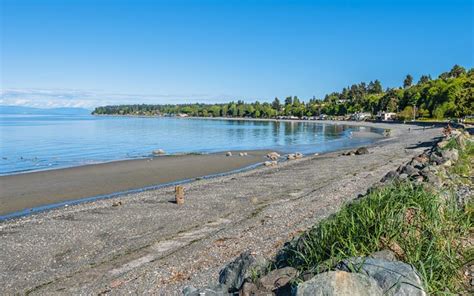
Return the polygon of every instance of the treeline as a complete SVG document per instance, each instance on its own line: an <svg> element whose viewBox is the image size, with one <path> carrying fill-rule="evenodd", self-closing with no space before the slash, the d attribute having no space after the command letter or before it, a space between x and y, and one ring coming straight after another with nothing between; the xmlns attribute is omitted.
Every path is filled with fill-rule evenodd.
<svg viewBox="0 0 474 296"><path fill-rule="evenodd" d="M326 115L331 116L343 116L359 112L368 112L375 114L380 111L397 113L400 119L412 118L414 113L420 118L433 118L438 119L463 117L474 113L474 69L467 70L456 64L449 72L442 73L437 79L433 79L428 75L423 75L416 84L410 74L406 76L401 87L383 89L381 82L377 80L368 83L363 82L343 88L341 92L335 92L328 94L322 99L313 98L305 102L294 96L287 97L281 102L277 97L271 103L263 102L246 103L243 101L231 102L224 104L178 104L152 105L148 104L134 105L122 105L97 107L92 114L103 115L170 115L185 114L189 116L206 117L236 117L273 118L277 116L294 116L298 117Z"/></svg>

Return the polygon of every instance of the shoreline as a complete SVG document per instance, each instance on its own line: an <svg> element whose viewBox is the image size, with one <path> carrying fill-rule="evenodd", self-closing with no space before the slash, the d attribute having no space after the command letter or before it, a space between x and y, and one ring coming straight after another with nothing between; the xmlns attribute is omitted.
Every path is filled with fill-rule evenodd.
<svg viewBox="0 0 474 296"><path fill-rule="evenodd" d="M120 160L103 163L38 171L12 175L0 176L0 203L0 221L22 216L67 205L75 204L125 195L191 181L241 171L265 162L265 155L270 151L264 150L246 151L248 156L238 156L239 151L232 151L233 156L228 157L223 153L201 154L167 155L138 159Z"/></svg>
<svg viewBox="0 0 474 296"><path fill-rule="evenodd" d="M62 168L55 168L0 176L0 203L0 221L12 219L56 208L136 193L166 187L175 184L192 182L197 179L211 178L225 174L233 174L246 170L253 169L266 160L265 156L270 150L252 150L247 157L238 157L238 151L233 151L234 155L230 158L225 156L225 152L219 152L207 154L199 154L191 153L121 160L115 160L101 163ZM396 134L388 138L382 138L378 133L361 131L354 134L354 138L372 138L372 142L364 146L372 146L382 141L393 138ZM381 124L368 123L367 125L360 124L359 126L368 126L382 129ZM321 153L325 154L354 148L341 148Z"/></svg>
<svg viewBox="0 0 474 296"><path fill-rule="evenodd" d="M185 184L185 204L180 206L170 202L174 197L174 188L166 187L116 198L106 199L56 209L20 218L0 222L0 246L3 251L0 255L0 281L6 293L39 295L50 294L125 294L130 293L168 295L179 294L186 285L205 286L211 278L216 278L221 267L247 249L266 256L273 256L285 242L337 210L344 204L354 199L376 183L389 171L393 170L432 146L441 134L441 129L425 129L417 128L407 132L408 127L399 125L393 130L392 137L377 142L369 148L369 154L342 156L339 151L281 163L274 167L263 167L215 178L198 180Z"/></svg>

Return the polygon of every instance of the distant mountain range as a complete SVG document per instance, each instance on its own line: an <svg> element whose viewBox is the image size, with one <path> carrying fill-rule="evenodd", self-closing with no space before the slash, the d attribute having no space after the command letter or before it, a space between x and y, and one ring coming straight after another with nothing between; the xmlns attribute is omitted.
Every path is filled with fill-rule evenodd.
<svg viewBox="0 0 474 296"><path fill-rule="evenodd" d="M19 106L8 106L0 105L0 114L14 114L37 115L86 115L91 114L91 111L86 109L80 108L71 108L67 107L59 108L52 108L48 109Z"/></svg>

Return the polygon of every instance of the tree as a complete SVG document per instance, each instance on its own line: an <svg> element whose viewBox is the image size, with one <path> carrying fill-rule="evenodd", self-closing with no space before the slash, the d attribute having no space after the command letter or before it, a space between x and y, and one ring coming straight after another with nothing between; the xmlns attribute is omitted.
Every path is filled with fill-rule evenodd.
<svg viewBox="0 0 474 296"><path fill-rule="evenodd" d="M408 88L408 87L412 86L413 81L413 77L409 74L407 75L406 76L406 77L403 82L403 86L404 88Z"/></svg>
<svg viewBox="0 0 474 296"><path fill-rule="evenodd" d="M456 64L456 66L455 64L449 73L449 76L452 78L456 78L462 76L460 75L466 74L466 70L463 67Z"/></svg>
<svg viewBox="0 0 474 296"><path fill-rule="evenodd" d="M376 94L384 92L381 84L379 80L375 80L374 82L371 81L368 86L368 88L367 90L369 94Z"/></svg>
<svg viewBox="0 0 474 296"><path fill-rule="evenodd" d="M292 105L293 101L292 97L290 96L288 97L286 97L285 102L285 106Z"/></svg>
<svg viewBox="0 0 474 296"><path fill-rule="evenodd" d="M419 80L418 82L418 86L420 84L426 83L430 81L431 81L431 76L429 75L422 75Z"/></svg>
<svg viewBox="0 0 474 296"><path fill-rule="evenodd" d="M272 103L272 108L278 112L281 110L281 105L280 101L276 96L274 100Z"/></svg>

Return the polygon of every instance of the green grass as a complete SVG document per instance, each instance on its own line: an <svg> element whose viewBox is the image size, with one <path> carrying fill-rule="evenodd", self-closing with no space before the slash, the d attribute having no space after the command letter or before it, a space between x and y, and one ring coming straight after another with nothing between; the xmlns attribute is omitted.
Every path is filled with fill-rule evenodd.
<svg viewBox="0 0 474 296"><path fill-rule="evenodd" d="M465 149L459 149L459 144L455 143L452 148L455 148L459 150L459 158L458 160L450 169L451 172L465 178L469 178L472 174L473 171L472 168L474 157L474 143L467 141ZM451 141L450 143L447 145L451 145Z"/></svg>
<svg viewBox="0 0 474 296"><path fill-rule="evenodd" d="M433 294L442 294L459 291L461 284L460 268L471 258L474 251L463 249L461 243L473 228L473 217L472 204L462 208L452 201L446 201L423 187L407 183L391 184L373 191L363 198L345 207L307 232L295 243L288 246L284 251L286 255L284 264L306 271L318 272L345 258L353 256L366 256L381 249L392 249L397 255L398 259L411 264L420 272L428 293Z"/></svg>

